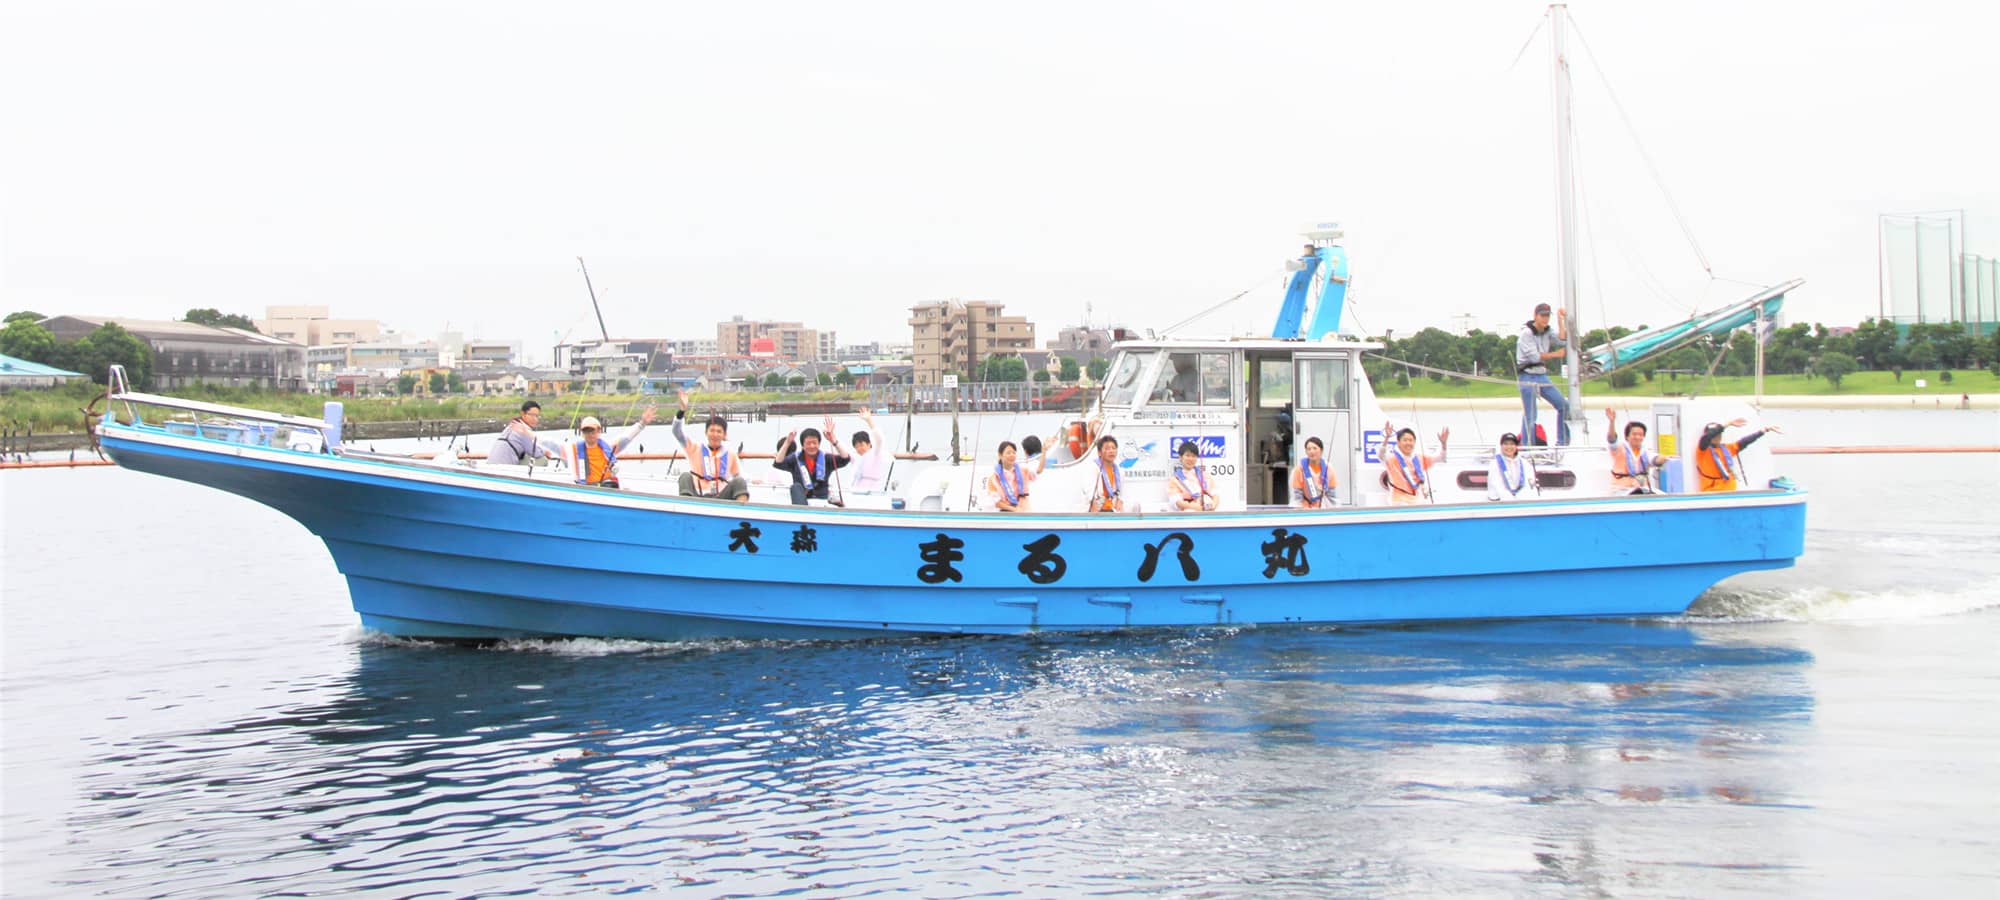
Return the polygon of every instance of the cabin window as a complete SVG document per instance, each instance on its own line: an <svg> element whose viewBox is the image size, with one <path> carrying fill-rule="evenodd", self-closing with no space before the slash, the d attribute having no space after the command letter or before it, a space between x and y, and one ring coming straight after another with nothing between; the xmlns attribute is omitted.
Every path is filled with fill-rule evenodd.
<svg viewBox="0 0 2000 900"><path fill-rule="evenodd" d="M1344 358L1327 359L1299 359L1301 390L1301 408L1312 409L1346 409L1348 405L1348 360Z"/></svg>
<svg viewBox="0 0 2000 900"><path fill-rule="evenodd" d="M1232 401L1232 382L1230 353L1203 353L1201 358L1202 405L1230 407Z"/></svg>
<svg viewBox="0 0 2000 900"><path fill-rule="evenodd" d="M1103 403L1107 405L1130 405L1139 390L1139 379L1156 354L1149 352L1127 352L1121 353L1106 379Z"/></svg>
<svg viewBox="0 0 2000 900"><path fill-rule="evenodd" d="M1199 389L1198 354L1190 352L1174 352L1166 355L1166 360L1160 368L1147 401L1156 404L1194 404L1199 402Z"/></svg>
<svg viewBox="0 0 2000 900"><path fill-rule="evenodd" d="M1292 365L1290 359L1263 359L1258 361L1257 382L1259 386L1258 406L1262 408L1279 408L1289 405L1292 400Z"/></svg>

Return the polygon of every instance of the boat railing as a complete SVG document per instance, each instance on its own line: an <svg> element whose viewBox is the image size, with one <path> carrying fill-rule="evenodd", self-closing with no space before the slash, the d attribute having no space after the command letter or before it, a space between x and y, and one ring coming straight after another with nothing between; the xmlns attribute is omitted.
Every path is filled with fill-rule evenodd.
<svg viewBox="0 0 2000 900"><path fill-rule="evenodd" d="M149 406L217 417L229 421L221 424L226 427L229 422L247 422L281 426L297 431L310 431L319 437L324 446L338 446L338 426L323 419L155 394L132 390L123 365L110 366L106 396L109 401L124 403L133 425L145 424L135 406ZM190 426L190 433L198 437L216 437L203 433L205 428L215 428L217 423L204 423L197 421ZM242 429L262 436L254 443L268 443L273 429ZM231 435L228 439L239 443L246 442L244 435Z"/></svg>

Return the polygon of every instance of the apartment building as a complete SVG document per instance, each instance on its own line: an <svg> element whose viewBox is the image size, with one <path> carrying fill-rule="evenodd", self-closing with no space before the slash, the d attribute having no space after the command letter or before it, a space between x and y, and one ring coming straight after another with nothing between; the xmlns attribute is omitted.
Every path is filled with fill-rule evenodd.
<svg viewBox="0 0 2000 900"><path fill-rule="evenodd" d="M955 374L966 380L974 380L976 367L988 356L1017 354L1035 347L1035 327L1025 317L1004 315L1004 304L994 302L949 300L915 305L911 309L912 344L911 355L915 384L938 383L945 374Z"/></svg>
<svg viewBox="0 0 2000 900"><path fill-rule="evenodd" d="M383 330L378 320L338 319L330 318L328 306L290 305L286 306L267 306L265 318L254 320L258 330L266 335L307 347L372 342L380 340Z"/></svg>
<svg viewBox="0 0 2000 900"><path fill-rule="evenodd" d="M789 361L814 361L820 358L820 331L804 327L800 322L778 322L745 320L742 316L734 316L731 320L717 323L716 354L724 356L743 356L752 354L752 343L759 339L768 338L772 340L774 351L779 358Z"/></svg>

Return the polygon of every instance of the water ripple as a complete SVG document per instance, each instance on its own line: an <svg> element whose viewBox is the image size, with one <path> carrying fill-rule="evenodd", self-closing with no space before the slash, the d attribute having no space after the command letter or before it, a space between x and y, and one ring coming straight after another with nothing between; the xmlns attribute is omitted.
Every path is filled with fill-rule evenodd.
<svg viewBox="0 0 2000 900"><path fill-rule="evenodd" d="M934 896L1133 891L1311 894L1331 880L1354 889L1402 886L1443 861L1369 837L1413 814L1489 818L1532 805L1552 807L1703 806L1784 799L1784 778L1764 771L1747 787L1698 784L1711 759L1754 757L1754 743L1810 716L1796 651L1702 640L1675 628L1576 623L1418 631L1290 630L827 645L763 644L579 647L573 641L480 651L363 640L345 677L281 685L257 695L285 701L212 726L93 742L81 782L90 801L73 815L72 884L110 895L305 891L597 892L682 886L725 895L922 893ZM1457 885L1497 885L1450 864ZM1698 783L1641 776L1680 769Z"/></svg>

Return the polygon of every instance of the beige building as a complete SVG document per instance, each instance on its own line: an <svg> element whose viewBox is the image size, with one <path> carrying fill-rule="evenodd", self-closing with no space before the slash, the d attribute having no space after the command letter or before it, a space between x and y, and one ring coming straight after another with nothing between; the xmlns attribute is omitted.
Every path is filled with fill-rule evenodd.
<svg viewBox="0 0 2000 900"><path fill-rule="evenodd" d="M91 316L61 316L46 318L40 323L60 340L75 340L112 321L152 347L152 387L174 389L204 384L228 387L250 387L277 390L303 390L306 386L306 347L268 335L239 329L207 326L183 321L159 321Z"/></svg>
<svg viewBox="0 0 2000 900"><path fill-rule="evenodd" d="M752 354L752 341L763 338L771 338L776 358L787 361L814 361L820 358L820 333L797 322L775 322L749 321L740 316L734 316L731 320L717 323L716 354L726 356L743 356Z"/></svg>
<svg viewBox="0 0 2000 900"><path fill-rule="evenodd" d="M296 305L292 306L267 306L266 317L255 321L258 330L264 334L307 347L372 342L380 339L381 325L377 320L339 320L329 318L329 308L324 306Z"/></svg>
<svg viewBox="0 0 2000 900"><path fill-rule="evenodd" d="M914 381L919 384L936 383L946 374L956 374L966 380L976 380L976 368L987 356L1012 355L1035 348L1035 328L1025 317L1003 315L1004 304L984 301L961 301L953 300L921 304L912 307L909 322L913 330L911 354Z"/></svg>

